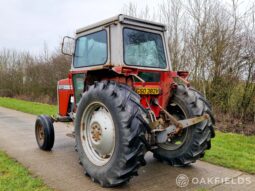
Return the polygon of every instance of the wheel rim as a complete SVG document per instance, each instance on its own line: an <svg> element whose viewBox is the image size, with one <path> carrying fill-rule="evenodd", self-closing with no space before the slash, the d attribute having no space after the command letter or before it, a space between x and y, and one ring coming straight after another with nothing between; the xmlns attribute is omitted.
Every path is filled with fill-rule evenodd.
<svg viewBox="0 0 255 191"><path fill-rule="evenodd" d="M82 146L85 153L89 160L94 164L98 166L102 166L106 164L111 158L115 148L115 128L112 117L109 111L105 105L99 102L93 102L87 106L83 113L81 123L80 131Z"/></svg>
<svg viewBox="0 0 255 191"><path fill-rule="evenodd" d="M37 140L40 146L41 145L45 142L44 141L45 136L43 126L40 124L39 123L36 127L36 134Z"/></svg>
<svg viewBox="0 0 255 191"><path fill-rule="evenodd" d="M175 150L183 146L185 143L188 137L188 132L189 130L190 129L186 128L181 131L181 132L177 134L172 137L168 138L167 142L166 143L162 143L158 145L160 147L166 150ZM179 120L186 119L187 117L187 116L182 107L175 103L171 103L169 106L174 108L168 110L171 111L175 111L175 113L170 113Z"/></svg>

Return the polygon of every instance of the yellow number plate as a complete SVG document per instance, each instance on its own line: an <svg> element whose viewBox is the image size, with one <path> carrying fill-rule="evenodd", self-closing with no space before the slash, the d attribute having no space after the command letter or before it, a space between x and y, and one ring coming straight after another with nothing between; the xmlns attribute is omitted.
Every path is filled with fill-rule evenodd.
<svg viewBox="0 0 255 191"><path fill-rule="evenodd" d="M138 88L135 90L137 94L144 95L149 95L147 94L154 95L158 95L160 93L160 89L158 88Z"/></svg>

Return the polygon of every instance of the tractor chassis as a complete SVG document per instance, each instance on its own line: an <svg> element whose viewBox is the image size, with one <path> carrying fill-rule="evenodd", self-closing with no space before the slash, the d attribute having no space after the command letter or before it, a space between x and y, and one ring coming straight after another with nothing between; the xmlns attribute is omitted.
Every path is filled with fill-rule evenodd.
<svg viewBox="0 0 255 191"><path fill-rule="evenodd" d="M150 134L155 133L156 135L156 142L159 143L164 143L167 141L168 137L172 135L177 134L184 129L188 127L190 127L196 124L210 119L210 117L207 113L201 116L191 118L183 120L177 120L176 118L163 108L155 101L155 104L160 107L160 108L167 116L172 124L167 127L163 127L164 122L161 118L157 120L158 119L152 120L154 121L149 122L150 132L149 131ZM64 116L50 116L51 121L52 123L57 122L62 122L64 123L69 122L73 122L75 119L69 116L62 117ZM66 134L68 137L75 138L75 134L74 132ZM151 113L154 111L150 111L147 113ZM149 119L144 119L147 120Z"/></svg>

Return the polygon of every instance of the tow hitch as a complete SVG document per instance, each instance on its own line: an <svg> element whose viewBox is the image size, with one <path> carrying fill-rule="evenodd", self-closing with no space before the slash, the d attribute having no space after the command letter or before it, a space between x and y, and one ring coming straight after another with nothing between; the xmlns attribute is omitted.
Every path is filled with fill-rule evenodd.
<svg viewBox="0 0 255 191"><path fill-rule="evenodd" d="M156 138L158 143L162 143L166 142L169 135L170 134L174 133L178 133L181 130L188 127L196 124L209 119L209 115L207 114L205 114L205 115L197 117L176 121L178 122L177 125L171 125L166 128L162 131L158 133Z"/></svg>
<svg viewBox="0 0 255 191"><path fill-rule="evenodd" d="M209 119L210 118L208 114L204 114L204 115L192 118L182 120L178 120L160 105L159 106L158 100L155 99L154 102L166 115L169 119L171 121L172 125L170 125L164 129L161 129L157 134L156 139L157 143L165 143L170 135L179 133L182 129L186 128L201 122ZM159 125L164 123L163 122L160 118L159 120L154 120L156 121L152 122L150 126L153 128L154 128ZM158 131L156 130L154 129L154 131Z"/></svg>

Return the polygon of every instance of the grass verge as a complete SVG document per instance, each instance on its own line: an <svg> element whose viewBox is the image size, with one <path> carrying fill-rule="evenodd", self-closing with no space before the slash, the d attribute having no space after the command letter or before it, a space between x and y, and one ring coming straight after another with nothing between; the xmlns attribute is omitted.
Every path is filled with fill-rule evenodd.
<svg viewBox="0 0 255 191"><path fill-rule="evenodd" d="M253 174L255 174L255 136L247 136L239 134L227 133L223 133L218 131L216 132L216 136L212 141L212 148L206 152L205 156L203 160L214 164L222 166L239 170Z"/></svg>
<svg viewBox="0 0 255 191"><path fill-rule="evenodd" d="M212 148L206 152L205 156L202 160L218 165L239 170L250 173L255 174L255 136L246 136L238 134L228 133L224 133L217 131L216 136L212 141ZM47 114L49 115L56 114L57 110L56 106L44 104L25 101L9 98L0 98L0 106L1 106L29 113L38 115L39 114Z"/></svg>
<svg viewBox="0 0 255 191"><path fill-rule="evenodd" d="M27 101L15 99L13 98L0 97L0 106L16 110L21 111L23 112L37 115L44 114L52 115L57 113L57 106L53 105L44 104L40 103Z"/></svg>
<svg viewBox="0 0 255 191"><path fill-rule="evenodd" d="M30 175L27 169L7 156L4 152L0 151L0 190L3 191L19 190L28 191L32 190L41 191L50 191L51 189L46 186L39 178L35 178Z"/></svg>
<svg viewBox="0 0 255 191"><path fill-rule="evenodd" d="M51 189L44 184L43 181L38 178L34 178L25 167L20 164L14 160L8 157L4 152L0 151L0 191L19 190L28 191L32 190L41 191L50 191ZM37 115L42 114L50 114L48 115L56 114L57 110L56 106L26 101L9 98L0 97L0 106L28 113Z"/></svg>

